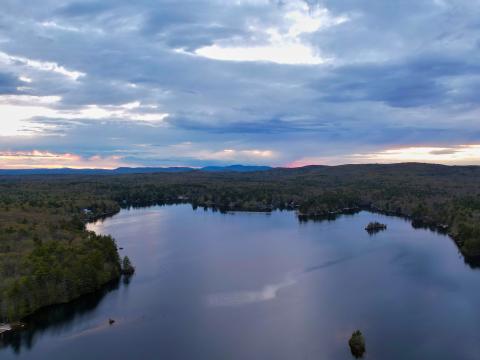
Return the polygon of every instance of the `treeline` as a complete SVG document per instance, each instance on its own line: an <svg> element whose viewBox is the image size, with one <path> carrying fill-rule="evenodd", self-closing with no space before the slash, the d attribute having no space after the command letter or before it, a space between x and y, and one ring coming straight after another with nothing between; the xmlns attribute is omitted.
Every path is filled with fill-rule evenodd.
<svg viewBox="0 0 480 360"><path fill-rule="evenodd" d="M83 294L93 292L120 275L120 270L118 254L113 239L107 236L98 236L90 232L86 237L80 240L68 242L51 240L44 242L37 242L31 251L19 260L19 267L13 273L10 269L3 267L2 277L4 276L2 297L0 301L0 310L4 319L16 319L21 318L44 306L56 303L64 303L76 298Z"/></svg>
<svg viewBox="0 0 480 360"><path fill-rule="evenodd" d="M224 211L271 211L276 209L295 210L301 219L316 219L365 208L412 218L415 225L435 227L449 233L456 241L466 260L471 263L480 256L480 167L455 167L421 164L399 164L395 165L351 165L332 167L315 166L296 169L280 169L251 173L214 173L204 172L140 174L106 176L98 175L0 176L0 274L1 318L6 319L18 318L46 304L68 300L99 287L110 279L117 277L120 271L119 259L113 239L106 237L99 237L86 231L84 225L88 221L116 213L122 208L161 204L190 203L194 208L206 207Z"/></svg>

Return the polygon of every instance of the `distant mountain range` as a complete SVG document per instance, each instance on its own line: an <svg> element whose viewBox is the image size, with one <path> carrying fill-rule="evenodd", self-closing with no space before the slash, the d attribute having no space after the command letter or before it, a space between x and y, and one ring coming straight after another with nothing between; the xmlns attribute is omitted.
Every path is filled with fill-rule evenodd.
<svg viewBox="0 0 480 360"><path fill-rule="evenodd" d="M217 172L247 172L264 171L272 169L272 167L264 166L232 165L228 166L209 166L201 168L181 167L122 167L115 169L74 169L70 168L48 169L44 168L34 169L0 169L0 175L60 175L77 174L81 175L102 174L108 175L125 174L153 173L166 172L173 173L194 171Z"/></svg>

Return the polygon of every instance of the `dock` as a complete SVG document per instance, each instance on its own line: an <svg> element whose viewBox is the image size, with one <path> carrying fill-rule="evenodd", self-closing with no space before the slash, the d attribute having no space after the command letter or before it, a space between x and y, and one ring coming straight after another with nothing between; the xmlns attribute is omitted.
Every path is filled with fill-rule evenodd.
<svg viewBox="0 0 480 360"><path fill-rule="evenodd" d="M0 324L0 334L4 333L5 332L11 331L12 329L12 327L8 324Z"/></svg>

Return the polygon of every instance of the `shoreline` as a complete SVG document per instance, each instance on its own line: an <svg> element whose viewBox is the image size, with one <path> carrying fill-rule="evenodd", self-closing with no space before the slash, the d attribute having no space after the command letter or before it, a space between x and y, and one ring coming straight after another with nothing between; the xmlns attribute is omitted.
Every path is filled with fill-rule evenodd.
<svg viewBox="0 0 480 360"><path fill-rule="evenodd" d="M110 280L103 284L98 288L92 291L84 293L68 301L65 301L49 304L39 308L18 320L7 323L0 323L0 336L6 333L10 332L14 333L19 332L27 328L29 324L31 319L45 311L49 311L49 309L62 306L70 305L87 298L91 296L101 295L117 289L119 284L121 280L124 275L120 274L120 276Z"/></svg>
<svg viewBox="0 0 480 360"><path fill-rule="evenodd" d="M369 205L356 206L320 213L303 213L294 207L281 210L282 211L292 212L299 222L331 220L335 221L337 217L344 215L353 215L361 211L367 211L388 216L402 218L409 221L413 228L423 228L440 233L450 238L456 244L466 263L470 265L470 262L474 262L474 258L461 252L461 242L452 235L448 230L448 225L430 223L424 220L416 219L410 216L391 211L385 211L371 204ZM122 277L121 273L117 278L111 279L94 291L83 294L66 302L55 303L47 305L36 310L21 320L23 320L46 308L73 302L82 297L97 291ZM89 219L85 221L85 225L90 224L113 217L128 207L123 207L117 210L90 217ZM14 322L12 323L0 323L0 335L7 332L20 330L26 326L21 322ZM241 212L270 213L276 210L280 210L272 207L251 209L239 209L241 208L230 209L224 212ZM191 202L184 201L180 203L192 205L192 210L196 211ZM222 211L215 206L205 206L210 209L216 209ZM159 205L161 204L153 205L141 206L146 208Z"/></svg>
<svg viewBox="0 0 480 360"><path fill-rule="evenodd" d="M450 225L445 223L439 223L423 218L416 218L410 215L380 208L371 203L367 204L354 205L338 209L316 213L312 212L303 213L299 210L300 204L292 203L288 206L282 209L271 204L255 208L244 208L235 206L227 208L223 208L214 203L198 203L189 198L177 199L178 200L165 203L146 204L142 206L129 205L125 206L120 205L120 208L110 212L94 216L85 223L94 223L114 216L124 209L140 207L145 208L154 206L169 205L188 204L192 206L192 210L199 208L206 208L218 211L222 213L237 212L270 213L277 210L284 211L293 212L300 222L312 221L335 220L337 216L355 214L361 211L369 211L373 213L402 218L409 221L414 229L420 228L427 229L447 236L454 242L465 261L471 266L480 267L480 254L470 254L462 250L464 240L452 233Z"/></svg>
<svg viewBox="0 0 480 360"><path fill-rule="evenodd" d="M106 213L95 215L86 220L85 224L92 223L110 218L116 215L125 209L138 207L143 208L166 205L188 204L192 206L192 211L200 207L216 210L222 213L237 212L270 213L277 210L284 211L293 212L300 222L312 221L335 220L337 216L355 214L361 211L369 211L373 213L402 218L411 222L412 228L422 228L431 230L447 236L456 244L461 255L467 260L467 258L471 260L477 257L473 254L469 254L462 251L462 246L464 241L450 231L451 227L449 224L433 222L427 219L417 218L407 214L400 213L396 211L382 209L372 204L363 204L327 211L317 213L313 212L308 212L304 213L299 210L300 204L292 203L287 207L282 209L271 204L255 208L244 208L235 206L227 208L223 208L214 203L197 203L188 198L166 203L158 203L139 206L130 205L124 206L120 205L120 208Z"/></svg>

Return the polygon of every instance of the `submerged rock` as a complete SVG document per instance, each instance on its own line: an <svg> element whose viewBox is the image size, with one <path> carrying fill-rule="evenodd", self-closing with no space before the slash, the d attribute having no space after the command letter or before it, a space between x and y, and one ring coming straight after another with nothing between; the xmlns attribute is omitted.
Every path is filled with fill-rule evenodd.
<svg viewBox="0 0 480 360"><path fill-rule="evenodd" d="M362 358L366 350L365 344L365 340L360 330L356 330L352 335L349 341L349 344L352 355L356 358Z"/></svg>

